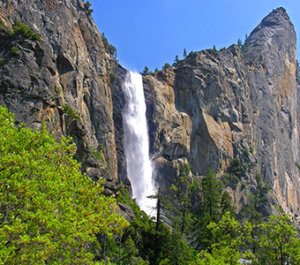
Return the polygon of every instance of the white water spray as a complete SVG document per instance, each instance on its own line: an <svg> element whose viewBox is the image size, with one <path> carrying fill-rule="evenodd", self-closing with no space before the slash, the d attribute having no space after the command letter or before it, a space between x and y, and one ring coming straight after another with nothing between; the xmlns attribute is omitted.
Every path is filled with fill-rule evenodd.
<svg viewBox="0 0 300 265"><path fill-rule="evenodd" d="M136 73L128 72L123 85L123 90L125 97L126 105L123 111L124 139L124 146L127 165L127 174L132 186L133 197L142 210L144 210L147 214L152 216L155 215L156 199L147 198L147 196L156 195L156 189L152 174L152 164L149 155L149 141L146 117L146 107L142 80L142 76Z"/></svg>

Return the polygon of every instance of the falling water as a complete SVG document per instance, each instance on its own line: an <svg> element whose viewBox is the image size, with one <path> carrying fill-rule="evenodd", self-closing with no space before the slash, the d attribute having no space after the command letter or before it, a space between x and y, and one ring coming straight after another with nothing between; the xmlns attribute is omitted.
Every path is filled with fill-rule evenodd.
<svg viewBox="0 0 300 265"><path fill-rule="evenodd" d="M156 199L146 198L148 196L157 194L152 174L152 164L149 155L149 142L146 115L146 107L142 80L142 76L136 73L128 72L123 86L123 90L125 97L126 105L123 111L124 137L124 146L127 165L127 174L132 186L133 198L135 198L137 203L143 211L144 210L148 215L155 215Z"/></svg>

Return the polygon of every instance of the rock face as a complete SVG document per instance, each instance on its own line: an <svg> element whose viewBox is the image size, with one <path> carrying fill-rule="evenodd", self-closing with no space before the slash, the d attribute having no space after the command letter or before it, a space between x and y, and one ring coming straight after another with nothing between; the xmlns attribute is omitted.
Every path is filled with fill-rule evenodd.
<svg viewBox="0 0 300 265"><path fill-rule="evenodd" d="M143 80L147 105L151 155L156 165L156 178L161 187L166 188L173 177L177 176L181 165L189 163L194 175L203 176L210 166L220 176L226 171L234 158L238 158L248 169L235 189L228 188L240 210L247 202L248 195L258 187L260 177L271 187L268 203L263 210L267 212L273 211L271 205L279 204L285 211L296 216L300 214L300 194L299 174L300 154L299 150L300 98L300 70L296 63L296 38L293 26L283 7L271 12L251 34L242 46L233 45L219 51L214 49L192 53L174 66L158 73L145 76ZM122 85L126 72L106 50L98 30L81 0L1 0L0 8L0 104L7 106L10 112L15 113L17 122L24 122L34 128L40 128L43 120L58 139L63 135L72 136L78 148L77 158L82 164L82 170L95 180L102 176L107 179L106 191L109 195L116 190L119 182L129 187L123 147L123 132L122 109L124 105ZM35 40L15 30L18 19L38 33L42 40Z"/></svg>
<svg viewBox="0 0 300 265"><path fill-rule="evenodd" d="M179 160L188 161L194 175L204 175L209 167L215 170L219 176L227 169L232 159L237 157L247 168L247 172L242 180L247 187L242 191L240 185L232 192L238 205L247 204L247 197L252 190L256 189L258 184L257 177L262 176L263 181L271 187L269 201L278 204L286 211L297 216L300 212L299 160L299 121L297 99L296 74L296 38L294 28L284 8L278 8L269 14L254 30L241 47L235 45L218 51L214 49L193 53L173 67L159 73L146 76L144 82L148 96L149 116L153 157L160 172L160 179L166 179ZM270 205L266 205L264 211L271 213Z"/></svg>
<svg viewBox="0 0 300 265"><path fill-rule="evenodd" d="M0 104L6 105L11 112L15 113L16 120L35 128L41 127L41 121L45 120L47 126L58 138L62 135L71 135L78 146L77 157L82 163L83 170L94 179L104 176L108 179L107 186L107 191L115 188L118 179L112 99L110 87L111 73L116 65L115 59L106 53L98 30L81 0L28 0L20 1L2 0L0 4L0 17L5 26L0 26L0 55L1 59L0 76ZM9 34L16 20L20 20L40 35L43 41L35 41L18 34Z"/></svg>

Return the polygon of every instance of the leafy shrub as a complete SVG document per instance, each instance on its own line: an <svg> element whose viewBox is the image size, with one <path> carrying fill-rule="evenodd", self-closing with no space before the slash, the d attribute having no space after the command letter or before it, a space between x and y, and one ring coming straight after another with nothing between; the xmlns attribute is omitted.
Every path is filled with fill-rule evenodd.
<svg viewBox="0 0 300 265"><path fill-rule="evenodd" d="M163 67L163 70L165 70L171 67L172 66L168 63L165 63Z"/></svg>
<svg viewBox="0 0 300 265"><path fill-rule="evenodd" d="M143 75L147 75L149 72L149 68L146 66L145 65L143 72L140 73Z"/></svg>
<svg viewBox="0 0 300 265"><path fill-rule="evenodd" d="M92 153L93 157L99 160L103 163L104 163L104 159L100 152L99 151L94 149L95 148L90 148L90 149Z"/></svg>
<svg viewBox="0 0 300 265"><path fill-rule="evenodd" d="M89 15L91 15L94 10L89 7L91 7L91 3L88 1L84 3L85 8Z"/></svg>
<svg viewBox="0 0 300 265"><path fill-rule="evenodd" d="M191 170L190 167L191 166L187 163L186 163L180 167L180 176L183 177L188 176Z"/></svg>
<svg viewBox="0 0 300 265"><path fill-rule="evenodd" d="M110 83L112 83L116 80L117 76L117 73L116 72L112 72L111 74L110 72Z"/></svg>
<svg viewBox="0 0 300 265"><path fill-rule="evenodd" d="M0 26L5 27L6 27L6 26L2 19L0 17Z"/></svg>
<svg viewBox="0 0 300 265"><path fill-rule="evenodd" d="M241 162L239 158L235 158L231 160L229 170L228 169L229 173L230 173L237 176L237 177L241 178L245 170L245 167Z"/></svg>
<svg viewBox="0 0 300 265"><path fill-rule="evenodd" d="M31 29L24 23L19 20L16 20L16 22L13 28L14 32L13 30L14 35L20 35L24 37L25 38L35 41L40 41L42 40L40 36L34 31Z"/></svg>
<svg viewBox="0 0 300 265"><path fill-rule="evenodd" d="M114 57L115 59L117 55L117 50L113 45L109 44L108 39L106 38L104 33L101 34L102 38L102 41L105 49L107 53L108 53Z"/></svg>
<svg viewBox="0 0 300 265"><path fill-rule="evenodd" d="M59 86L57 88L58 93L62 93L62 88L63 87Z"/></svg>
<svg viewBox="0 0 300 265"><path fill-rule="evenodd" d="M221 179L225 186L228 186L231 187L234 191L237 185L240 181L240 180L236 175L228 173L224 173L222 177L221 178Z"/></svg>
<svg viewBox="0 0 300 265"><path fill-rule="evenodd" d="M11 55L18 55L19 51L20 50L16 47L11 47L10 52Z"/></svg>
<svg viewBox="0 0 300 265"><path fill-rule="evenodd" d="M62 105L63 108L65 113L71 121L76 120L80 121L81 120L79 114L70 107L71 106L66 105Z"/></svg>

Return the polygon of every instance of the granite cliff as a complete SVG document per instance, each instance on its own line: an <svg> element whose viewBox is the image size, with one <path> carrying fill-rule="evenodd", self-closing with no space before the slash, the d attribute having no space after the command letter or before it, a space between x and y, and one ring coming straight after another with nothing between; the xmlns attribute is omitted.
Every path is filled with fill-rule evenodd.
<svg viewBox="0 0 300 265"><path fill-rule="evenodd" d="M239 184L234 189L227 187L238 206L248 204L249 194L257 189L261 180L270 188L268 199L260 206L262 212L272 212L272 205L279 204L285 211L298 216L299 212L299 132L299 117L296 109L300 107L297 101L296 72L296 37L294 28L284 8L278 8L265 17L246 40L244 44L231 46L219 51L213 49L190 53L186 58L172 67L161 72L144 77L145 88L149 95L148 106L152 111L149 115L154 159L160 172L159 182L163 183L172 172L176 172L177 166L188 162L194 175L204 175L210 166L220 176L229 169L231 161L237 158L245 168Z"/></svg>
<svg viewBox="0 0 300 265"><path fill-rule="evenodd" d="M45 120L47 126L55 135L58 140L61 135L71 135L78 146L77 157L82 164L82 168L93 180L103 176L108 179L106 192L110 193L115 189L118 178L114 127L110 84L112 71L116 66L116 60L105 51L101 36L87 9L82 1L72 0L61 0L7 1L0 1L0 16L3 25L0 26L0 55L1 59L0 76L1 81L0 90L0 104L6 105L11 112L15 113L15 117L18 122L24 122L35 129L42 126L41 121ZM12 34L13 28L17 20L27 25L41 37L40 41L30 39L22 34Z"/></svg>
<svg viewBox="0 0 300 265"><path fill-rule="evenodd" d="M166 187L170 180L177 175L181 165L188 163L194 176L204 176L209 166L221 177L235 157L243 165L244 171L236 188L227 187L238 206L237 211L248 202L249 194L259 188L261 180L270 187L267 200L261 207L263 212L272 212L273 206L277 203L287 212L297 217L300 212L299 166L300 162L299 143L299 110L300 72L296 62L296 37L293 25L282 7L270 13L254 30L242 45L233 45L218 51L214 49L191 53L184 59L168 69L144 76L144 86L148 110L147 114L150 133L151 154L156 166L157 180L162 187ZM107 179L106 192L113 195L120 183L130 186L126 174L126 162L123 149L122 109L124 101L121 88L126 72L107 50L99 32L91 17L88 9L81 0L35 0L31 1L3 0L0 5L0 104L8 107L9 111L15 113L17 122L24 122L34 128L40 128L43 120L58 139L63 135L72 136L78 148L76 156L82 164L82 170L95 180L101 176ZM23 22L40 36L40 40L32 39L16 29L17 20Z"/></svg>

